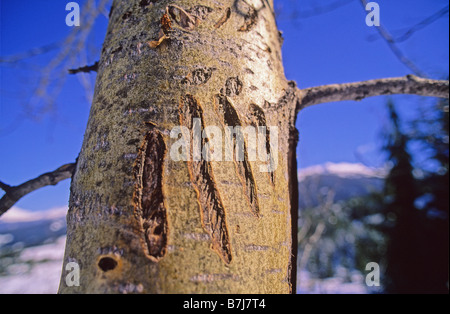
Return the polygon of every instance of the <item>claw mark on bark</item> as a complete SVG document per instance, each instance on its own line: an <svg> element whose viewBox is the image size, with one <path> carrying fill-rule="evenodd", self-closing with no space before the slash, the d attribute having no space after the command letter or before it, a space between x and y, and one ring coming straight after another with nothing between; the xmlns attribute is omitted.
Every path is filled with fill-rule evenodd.
<svg viewBox="0 0 450 314"><path fill-rule="evenodd" d="M221 94L223 94L229 97L237 96L242 92L243 84L239 77L231 77L226 80L225 87L224 89L221 89Z"/></svg>
<svg viewBox="0 0 450 314"><path fill-rule="evenodd" d="M224 14L214 26L217 29L224 25L229 19L231 15L231 9L232 8L228 7L225 12Z"/></svg>
<svg viewBox="0 0 450 314"><path fill-rule="evenodd" d="M190 177L197 195L203 229L210 235L212 242L212 249L218 253L218 254L226 264L230 263L232 259L231 244L226 219L225 209L218 190L216 184L210 162L204 160L198 161L194 161L192 154L193 149L190 149L191 153L191 157L187 163ZM194 127L194 119L200 119L201 123L201 128L204 129L203 110L199 102L191 95L187 94L181 98L180 111L180 124L192 130ZM201 148L203 147L208 139L202 138Z"/></svg>
<svg viewBox="0 0 450 314"><path fill-rule="evenodd" d="M210 78L211 78L213 71L217 69L215 68L202 68L204 67L196 69L187 75L181 82L182 84L189 85L199 85L207 83Z"/></svg>
<svg viewBox="0 0 450 314"><path fill-rule="evenodd" d="M249 7L248 12L245 16L244 19L244 23L238 30L238 31L243 32L247 32L251 30L256 24L258 19L258 11L253 7Z"/></svg>
<svg viewBox="0 0 450 314"><path fill-rule="evenodd" d="M184 29L187 30L192 30L199 25L201 19L194 15L192 15L187 12L182 8L176 5L172 4L167 7L167 11L171 18L179 25Z"/></svg>
<svg viewBox="0 0 450 314"><path fill-rule="evenodd" d="M135 203L135 213L140 222L141 228L145 242L147 256L152 260L157 261L164 257L167 251L168 235L168 230L167 211L164 202L164 196L162 190L162 184L164 168L164 160L166 152L166 146L161 133L153 127L146 135L137 157L134 170L136 184L134 201Z"/></svg>
<svg viewBox="0 0 450 314"><path fill-rule="evenodd" d="M256 128L260 127L264 127L265 129L265 143L266 153L269 158L269 162L273 163L273 159L270 144L270 133L268 129L267 128L267 123L263 109L258 106L255 104L251 104L250 107L250 124ZM273 171L269 172L268 173L271 184L274 185L275 176Z"/></svg>
<svg viewBox="0 0 450 314"><path fill-rule="evenodd" d="M220 94L215 96L214 107L217 113L222 119L223 128L230 126L240 128L231 134L233 135L232 147L237 149L238 142L242 143L240 147L243 149L243 160L238 160L233 157L236 171L243 187L244 193L248 202L251 211L255 216L259 217L260 211L256 185L251 166L249 162L246 142L240 129L242 126L239 116L228 97Z"/></svg>

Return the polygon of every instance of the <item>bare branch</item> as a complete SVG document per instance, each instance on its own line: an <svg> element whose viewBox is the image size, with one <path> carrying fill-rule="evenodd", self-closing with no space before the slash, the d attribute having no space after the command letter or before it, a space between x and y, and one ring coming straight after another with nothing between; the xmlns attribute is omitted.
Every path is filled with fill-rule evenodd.
<svg viewBox="0 0 450 314"><path fill-rule="evenodd" d="M59 43L61 48L46 66L40 70L40 77L36 83L36 87L28 101L23 104L23 117L36 120L50 112L55 112L56 100L67 78L67 69L73 68L75 64L81 62L85 64L84 60L76 61L82 56L88 42L89 36L92 32L96 19L112 0L100 0L97 5L95 0L86 0L80 18L83 22L80 27L75 27L67 37Z"/></svg>
<svg viewBox="0 0 450 314"><path fill-rule="evenodd" d="M434 97L449 98L449 81L445 80L435 80L420 78L413 75L408 75L404 77L378 79L352 83L327 85L314 87L300 90L301 96L301 100L297 107L297 111L312 105L323 103L350 100L354 100L358 101L368 97L384 95L403 94L409 94Z"/></svg>
<svg viewBox="0 0 450 314"><path fill-rule="evenodd" d="M418 23L411 26L407 28L403 28L402 30L393 31L394 34L403 33L400 35L393 36L393 40L397 43L403 42L407 40L417 32L431 25L435 22L449 14L449 5L443 8L437 12L427 17ZM375 41L381 38L378 34L374 34L367 37L369 41Z"/></svg>
<svg viewBox="0 0 450 314"><path fill-rule="evenodd" d="M0 189L1 189L7 193L11 190L11 186L10 186L6 184L1 181L0 182Z"/></svg>
<svg viewBox="0 0 450 314"><path fill-rule="evenodd" d="M61 41L57 41L59 42L56 42L39 47L36 47L21 53L16 54L8 56L0 56L0 63L14 63L39 55L44 54L53 50L58 49L60 48L63 42Z"/></svg>
<svg viewBox="0 0 450 314"><path fill-rule="evenodd" d="M70 69L68 70L69 74L86 73L92 72L96 72L98 71L98 67L99 63L98 61L93 64L93 65L81 67L76 69Z"/></svg>
<svg viewBox="0 0 450 314"><path fill-rule="evenodd" d="M24 196L40 188L50 185L55 185L60 182L71 177L75 170L76 163L71 163L62 166L52 172L49 172L41 175L34 179L28 181L17 186L10 186L0 181L0 188L4 190L6 193L0 200L0 217L9 209L20 199Z"/></svg>
<svg viewBox="0 0 450 314"><path fill-rule="evenodd" d="M426 18L417 24L413 26L407 31L402 35L394 39L394 41L398 43L404 41L408 39L416 32L424 28L443 17L449 13L449 7L447 4L447 6L430 16Z"/></svg>
<svg viewBox="0 0 450 314"><path fill-rule="evenodd" d="M391 50L401 63L402 63L407 67L415 74L422 77L427 77L427 75L416 66L410 59L406 57L396 44L395 40L389 32L384 26L383 24L379 24L381 25L376 27L375 28L380 35L386 42ZM365 9L367 4L367 0L359 0Z"/></svg>

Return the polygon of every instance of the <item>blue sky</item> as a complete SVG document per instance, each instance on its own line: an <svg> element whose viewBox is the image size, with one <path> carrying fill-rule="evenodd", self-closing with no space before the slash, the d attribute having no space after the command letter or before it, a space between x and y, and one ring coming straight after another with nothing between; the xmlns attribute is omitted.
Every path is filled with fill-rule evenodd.
<svg viewBox="0 0 450 314"><path fill-rule="evenodd" d="M0 63L0 180L12 185L19 184L44 172L53 170L63 164L74 161L80 149L90 106L80 80L93 84L96 74L64 75L65 81L55 99L54 108L47 114L45 110L46 102L34 94L46 66L57 54L59 50L53 50L48 53L23 60L15 65ZM368 37L376 35L376 31L365 24L366 13L358 0L349 1L335 0L276 0L276 9L279 14L278 25L284 36L283 54L286 77L297 82L300 88L333 83L339 83L410 74L410 70L398 61L384 41L375 36L376 40L369 42ZM297 151L300 168L327 162L363 162L370 166L378 167L383 164L384 158L379 149L381 143L379 137L387 118L385 107L386 97L377 97L359 102L346 102L316 105L301 112L297 124L300 131L300 143ZM35 0L21 1L1 0L0 5L0 56L4 57L63 40L69 35L72 29L65 25L65 4L70 1L52 0L41 1ZM400 49L423 71L433 78L448 77L448 14L442 18L416 33L408 40L398 45ZM398 34L448 5L448 1L440 0L383 0L378 2L381 9L381 21L393 34ZM30 210L39 210L67 205L69 192L69 180L54 187L47 187L25 197L15 205ZM75 67L94 63L98 58L107 24L107 17L100 14L88 39L87 49L73 56ZM396 96L392 99L397 105L403 118L415 116L419 107L430 103L430 99L414 96ZM303 18L293 18L318 7L326 7L334 3L348 3L337 9L320 15ZM57 91L57 83L60 78L57 67L50 77L49 91ZM78 1L82 7L84 1Z"/></svg>

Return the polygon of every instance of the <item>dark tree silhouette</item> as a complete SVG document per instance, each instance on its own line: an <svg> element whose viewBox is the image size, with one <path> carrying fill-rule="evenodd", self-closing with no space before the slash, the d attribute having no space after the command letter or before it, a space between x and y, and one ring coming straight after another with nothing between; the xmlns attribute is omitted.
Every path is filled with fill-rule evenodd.
<svg viewBox="0 0 450 314"><path fill-rule="evenodd" d="M392 129L387 138L386 150L389 154L389 159L393 165L385 182L385 202L386 218L393 223L387 231L390 238L388 249L386 274L388 278L387 291L391 293L448 293L447 283L448 277L448 111L442 110L446 108L441 101L439 106L441 131L436 134L426 132L411 138L402 130L399 117L393 103L388 104ZM432 158L440 163L439 171L426 175L418 180L413 174L414 168L411 156L408 150L408 145L412 140L425 142L434 152ZM425 202L424 206L419 204Z"/></svg>

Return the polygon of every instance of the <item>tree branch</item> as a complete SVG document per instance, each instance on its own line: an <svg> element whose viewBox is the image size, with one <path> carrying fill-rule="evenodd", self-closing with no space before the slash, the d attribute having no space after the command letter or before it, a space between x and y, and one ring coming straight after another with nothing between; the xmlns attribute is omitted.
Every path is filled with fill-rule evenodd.
<svg viewBox="0 0 450 314"><path fill-rule="evenodd" d="M1 189L7 193L11 190L11 186L10 186L6 184L1 181L0 182L0 189Z"/></svg>
<svg viewBox="0 0 450 314"><path fill-rule="evenodd" d="M96 72L98 71L98 67L99 63L97 60L93 65L89 65L75 69L70 69L68 70L69 74L86 73L92 72Z"/></svg>
<svg viewBox="0 0 450 314"><path fill-rule="evenodd" d="M368 97L384 95L403 94L409 94L434 97L449 98L449 81L445 80L435 80L420 78L413 75L408 75L403 77L379 79L343 84L336 84L320 86L300 90L301 96L301 100L297 106L297 111L316 104L349 100L354 100L358 101Z"/></svg>
<svg viewBox="0 0 450 314"><path fill-rule="evenodd" d="M414 33L424 28L443 17L449 13L449 5L447 5L447 6L430 16L426 18L417 24L414 25L402 35L395 38L394 37L394 41L398 43L401 42L405 41L411 37Z"/></svg>
<svg viewBox="0 0 450 314"><path fill-rule="evenodd" d="M28 181L17 186L10 186L0 181L0 188L6 192L0 200L0 217L9 209L20 199L24 196L40 188L50 185L55 185L60 182L71 177L75 170L76 163L71 163L62 166L52 172L45 173L41 175L34 179Z"/></svg>
<svg viewBox="0 0 450 314"><path fill-rule="evenodd" d="M57 41L59 42L56 42L39 47L36 47L24 52L8 56L0 56L0 63L14 63L39 55L44 54L53 50L60 48L63 43L62 41Z"/></svg>
<svg viewBox="0 0 450 314"><path fill-rule="evenodd" d="M422 77L427 77L427 75L416 66L410 59L406 57L403 53L398 47L394 39L387 29L384 25L380 23L380 25L374 28L386 42L391 50L398 59L401 62L413 72L413 73ZM367 0L359 0L365 9L367 5Z"/></svg>

